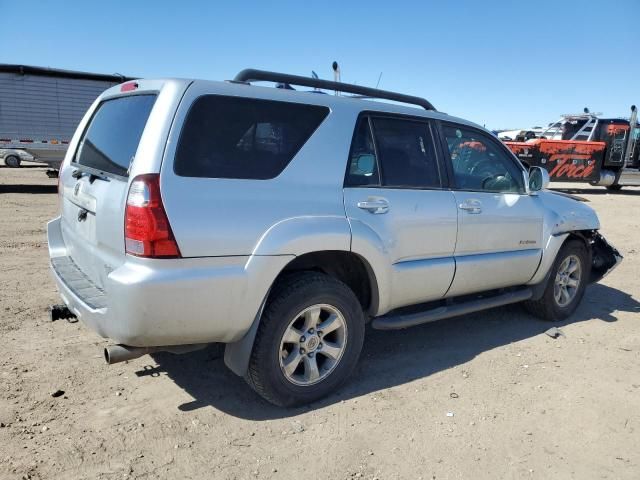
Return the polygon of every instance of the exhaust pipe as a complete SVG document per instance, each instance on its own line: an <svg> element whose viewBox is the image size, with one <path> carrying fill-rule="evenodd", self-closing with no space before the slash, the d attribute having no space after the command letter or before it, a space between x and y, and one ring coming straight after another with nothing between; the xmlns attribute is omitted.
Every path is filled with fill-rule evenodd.
<svg viewBox="0 0 640 480"><path fill-rule="evenodd" d="M616 172L609 170L601 170L599 180L591 183L592 185L597 186L610 186L614 184L616 180Z"/></svg>
<svg viewBox="0 0 640 480"><path fill-rule="evenodd" d="M115 345L104 348L104 356L107 364L109 365L126 361L135 359L153 352L152 348L148 347L134 347L123 345Z"/></svg>
<svg viewBox="0 0 640 480"><path fill-rule="evenodd" d="M139 347L129 346L120 344L107 347L104 350L104 356L106 363L110 365L135 359L148 354L159 352L167 352L175 354L181 354L196 351L204 348L209 344L197 344L177 345L165 346Z"/></svg>

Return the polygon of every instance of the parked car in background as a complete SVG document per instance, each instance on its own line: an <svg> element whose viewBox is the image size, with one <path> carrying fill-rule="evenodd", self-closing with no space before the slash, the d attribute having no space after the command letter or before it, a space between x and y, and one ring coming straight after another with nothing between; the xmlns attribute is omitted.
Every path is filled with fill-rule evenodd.
<svg viewBox="0 0 640 480"><path fill-rule="evenodd" d="M32 162L36 161L32 155L26 151L22 150L8 149L0 149L0 159L3 160L6 166L12 168L16 168L21 166L22 162L29 161L27 162Z"/></svg>
<svg viewBox="0 0 640 480"><path fill-rule="evenodd" d="M310 402L336 391L354 369L363 344L365 323L379 329L398 329L521 301L536 315L549 320L561 320L574 313L588 285L610 271L622 258L600 235L597 215L587 204L546 190L548 172L537 167L528 172L510 150L489 132L468 121L437 112L428 100L359 86L248 69L229 82L163 79L131 81L107 90L93 104L78 126L60 171L60 215L48 224L49 251L55 279L66 308L97 332L119 344L104 350L109 364L157 351L185 352L216 341L226 344L225 363L269 402L286 406ZM251 85L252 80L298 85L417 105L420 109L367 99Z"/></svg>

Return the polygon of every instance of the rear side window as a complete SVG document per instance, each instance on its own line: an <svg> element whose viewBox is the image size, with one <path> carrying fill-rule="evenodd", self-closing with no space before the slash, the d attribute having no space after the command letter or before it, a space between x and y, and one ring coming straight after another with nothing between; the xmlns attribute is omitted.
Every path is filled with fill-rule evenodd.
<svg viewBox="0 0 640 480"><path fill-rule="evenodd" d="M373 117L374 132L379 158L382 181L382 186L393 187L422 188L437 188L441 186L439 171L433 140L429 124L424 122L391 118L377 118Z"/></svg>
<svg viewBox="0 0 640 480"><path fill-rule="evenodd" d="M347 173L345 181L345 186L355 187L360 186L375 186L379 185L379 176L378 172L376 154L368 117L361 117L356 128L352 143Z"/></svg>
<svg viewBox="0 0 640 480"><path fill-rule="evenodd" d="M320 106L274 101L212 95L198 97L189 111L179 139L174 166L175 173L180 176L193 177L248 179L271 179L280 174L329 113L329 108Z"/></svg>
<svg viewBox="0 0 640 480"><path fill-rule="evenodd" d="M90 122L79 144L74 160L77 163L97 170L122 176L126 176L130 164L134 157L141 137L157 95L135 95L106 100L99 105Z"/></svg>

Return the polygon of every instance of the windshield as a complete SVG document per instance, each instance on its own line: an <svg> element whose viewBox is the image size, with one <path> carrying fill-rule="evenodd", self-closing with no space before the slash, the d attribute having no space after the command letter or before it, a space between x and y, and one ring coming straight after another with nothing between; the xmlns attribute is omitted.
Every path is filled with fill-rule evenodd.
<svg viewBox="0 0 640 480"><path fill-rule="evenodd" d="M126 176L130 165L134 157L141 137L157 95L134 95L104 101L98 107L85 131L75 155L74 162L97 170L122 176Z"/></svg>

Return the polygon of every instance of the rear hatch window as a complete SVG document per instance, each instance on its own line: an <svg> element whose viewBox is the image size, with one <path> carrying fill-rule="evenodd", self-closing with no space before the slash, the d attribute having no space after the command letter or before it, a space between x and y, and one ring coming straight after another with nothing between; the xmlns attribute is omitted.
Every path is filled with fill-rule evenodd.
<svg viewBox="0 0 640 480"><path fill-rule="evenodd" d="M327 107L286 102L211 95L205 95L196 100L189 111L180 137L173 169L178 176L193 177L247 179L271 179L280 174L330 112Z"/></svg>
<svg viewBox="0 0 640 480"><path fill-rule="evenodd" d="M157 95L134 95L107 100L101 103L94 114L87 127L75 155L74 162L97 171L122 176L127 176L127 172L135 154L143 131Z"/></svg>

